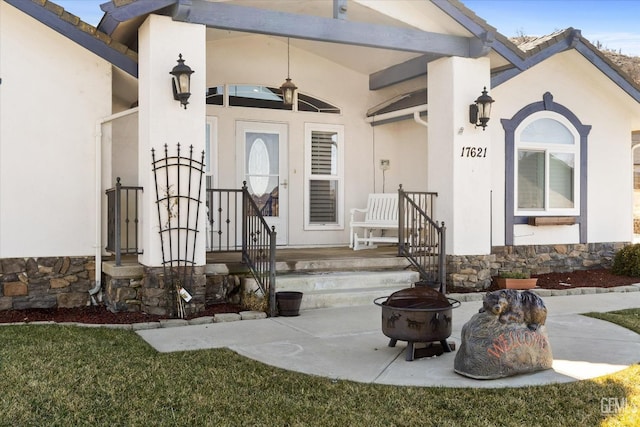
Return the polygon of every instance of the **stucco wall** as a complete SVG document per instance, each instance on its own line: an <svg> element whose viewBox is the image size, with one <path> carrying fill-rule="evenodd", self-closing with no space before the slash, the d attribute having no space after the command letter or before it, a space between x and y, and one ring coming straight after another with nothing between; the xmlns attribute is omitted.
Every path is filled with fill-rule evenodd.
<svg viewBox="0 0 640 427"><path fill-rule="evenodd" d="M0 74L2 78L0 89L0 224L0 258L64 255L73 256L89 255L95 253L95 121L111 113L111 66L95 55L4 2L0 2Z"/></svg>
<svg viewBox="0 0 640 427"><path fill-rule="evenodd" d="M411 119L377 126L373 130L373 138L374 154L373 159L364 159L374 163L375 192L383 192L388 193L396 191L401 183L406 191L430 191L427 181L427 156L428 152L427 135L427 128ZM390 168L383 173L379 162L383 159L390 160Z"/></svg>
<svg viewBox="0 0 640 427"><path fill-rule="evenodd" d="M495 100L490 127L492 139L491 149L496 153L492 167L493 215L493 246L503 245L505 241L505 195L504 132L499 120L503 118L510 119L522 108L531 103L542 101L543 93L550 92L553 96L553 101L564 106L574 113L583 124L592 126L588 139L588 242L623 242L632 240L632 190L631 135L634 124L633 112L638 113L637 104L617 86L577 52L569 51L552 57L492 90L491 94ZM535 227L520 225L515 228L514 244L537 244L578 243L577 226L557 226Z"/></svg>

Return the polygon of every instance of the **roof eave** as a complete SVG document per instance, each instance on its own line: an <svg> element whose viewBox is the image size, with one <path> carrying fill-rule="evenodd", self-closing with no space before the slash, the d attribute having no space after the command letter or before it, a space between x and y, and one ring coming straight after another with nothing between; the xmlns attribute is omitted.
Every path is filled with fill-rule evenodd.
<svg viewBox="0 0 640 427"><path fill-rule="evenodd" d="M486 34L491 34L493 37L490 48L500 55L517 68L521 68L526 58L526 54L521 50L505 36L500 33L493 27L457 0L431 0L433 4L438 7L476 37L486 37Z"/></svg>
<svg viewBox="0 0 640 427"><path fill-rule="evenodd" d="M107 35L99 31L94 27L86 23L76 16L67 12L61 7L49 1L4 0L9 4L90 51L100 57L131 75L137 77L138 71L137 54L121 44L114 41Z"/></svg>
<svg viewBox="0 0 640 427"><path fill-rule="evenodd" d="M496 87L516 76L537 64L547 59L556 54L575 47L581 38L580 30L569 28L561 33L553 39L553 43L547 42L543 45L537 47L527 52L527 55L523 61L521 67L515 67L501 71L491 78L491 86Z"/></svg>
<svg viewBox="0 0 640 427"><path fill-rule="evenodd" d="M556 54L572 49L576 50L600 71L637 102L640 102L640 87L619 67L611 61L598 49L587 40L582 37L580 30L570 28L557 35L552 41L545 42L543 46L539 46L528 52L528 56L524 62L524 69L519 69L515 67L503 70L491 77L491 86L494 88L507 81L515 77L524 71L549 58Z"/></svg>
<svg viewBox="0 0 640 427"><path fill-rule="evenodd" d="M100 7L105 13L98 26L98 29L111 36L121 23L158 11L167 7L182 3L177 0L151 0L139 1L131 0L129 1L121 1L117 2L111 1L101 4Z"/></svg>
<svg viewBox="0 0 640 427"><path fill-rule="evenodd" d="M581 38L574 48L611 80L637 102L640 102L640 86L633 81L622 69L612 62L598 49L589 42Z"/></svg>

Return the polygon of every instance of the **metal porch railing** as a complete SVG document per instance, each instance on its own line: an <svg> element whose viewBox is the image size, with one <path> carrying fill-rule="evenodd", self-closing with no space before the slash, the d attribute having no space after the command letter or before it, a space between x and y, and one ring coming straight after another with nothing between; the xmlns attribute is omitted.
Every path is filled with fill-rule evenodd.
<svg viewBox="0 0 640 427"><path fill-rule="evenodd" d="M276 267L275 263L276 247L276 232L274 227L270 228L263 216L259 208L249 193L245 184L243 187L243 230L242 234L243 240L243 260L249 268L265 297L269 299L269 316L274 317L276 313L276 301L275 297L276 277Z"/></svg>
<svg viewBox="0 0 640 427"><path fill-rule="evenodd" d="M107 242L105 250L115 255L116 265L121 265L121 258L123 254L139 254L143 253L138 241L138 232L140 208L140 198L143 188L135 186L122 186L120 177L118 176L115 187L106 190L107 202Z"/></svg>
<svg viewBox="0 0 640 427"><path fill-rule="evenodd" d="M206 250L213 252L241 252L243 248L241 234L242 230L243 200L243 189L212 189L210 188L206 190L207 198L206 203L207 211Z"/></svg>
<svg viewBox="0 0 640 427"><path fill-rule="evenodd" d="M275 294L276 271L275 266L276 244L276 230L267 224L262 212L249 193L245 182L242 189L207 189L208 228L207 233L207 250L217 252L242 252L242 261L247 265L265 298L269 298L269 316L275 316L276 309Z"/></svg>
<svg viewBox="0 0 640 427"><path fill-rule="evenodd" d="M401 185L398 191L399 197L399 236L398 255L406 257L419 272L421 280L431 285L437 286L442 293L446 295L446 275L445 264L446 250L445 246L446 228L443 222L439 224L432 219L434 202L437 193L427 192L406 192Z"/></svg>

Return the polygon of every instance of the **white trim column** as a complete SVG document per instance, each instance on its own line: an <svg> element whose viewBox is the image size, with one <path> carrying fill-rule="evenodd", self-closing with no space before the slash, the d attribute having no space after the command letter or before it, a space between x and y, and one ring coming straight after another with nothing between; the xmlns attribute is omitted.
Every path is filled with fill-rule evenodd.
<svg viewBox="0 0 640 427"><path fill-rule="evenodd" d="M145 252L138 257L141 264L151 267L162 266L163 258L159 232L160 228L156 200L156 188L152 167L151 148L155 150L156 160L164 157L164 145L168 146L170 156L176 154L177 144L181 144L181 155L189 156L189 147L193 145L194 159L200 160L205 147L205 136L206 114L205 108L206 76L206 27L202 25L176 22L169 17L151 14L139 29L139 78L139 185L144 187L141 220L141 246ZM170 72L176 64L179 53L194 72L191 76L191 96L186 110L173 97ZM206 261L206 244L205 227L206 221L205 186L203 181L198 219L198 236L195 249L195 265L204 265ZM162 188L161 193L177 191L175 183L170 181L170 190Z"/></svg>
<svg viewBox="0 0 640 427"><path fill-rule="evenodd" d="M435 219L445 222L447 229L447 255L478 255L489 254L491 250L490 232L491 228L491 173L492 153L490 145L490 132L477 128L469 122L469 107L481 93L484 86L490 93L490 64L488 58L473 59L456 57L449 57L430 62L428 66L428 100L429 114L428 138L429 144L428 167L428 180L430 191L438 192L436 203ZM491 120L488 126L498 126L498 120Z"/></svg>

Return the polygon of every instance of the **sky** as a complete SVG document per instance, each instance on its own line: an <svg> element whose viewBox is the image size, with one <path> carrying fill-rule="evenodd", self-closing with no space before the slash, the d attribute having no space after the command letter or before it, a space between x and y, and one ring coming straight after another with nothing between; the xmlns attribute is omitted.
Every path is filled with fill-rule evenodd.
<svg viewBox="0 0 640 427"><path fill-rule="evenodd" d="M581 30L583 36L594 44L598 42L604 47L631 56L640 56L640 26L637 21L640 14L640 0L460 0L469 8L505 36L510 37L521 35L540 36L571 27ZM103 15L99 5L108 0L51 0L91 25L97 26Z"/></svg>

